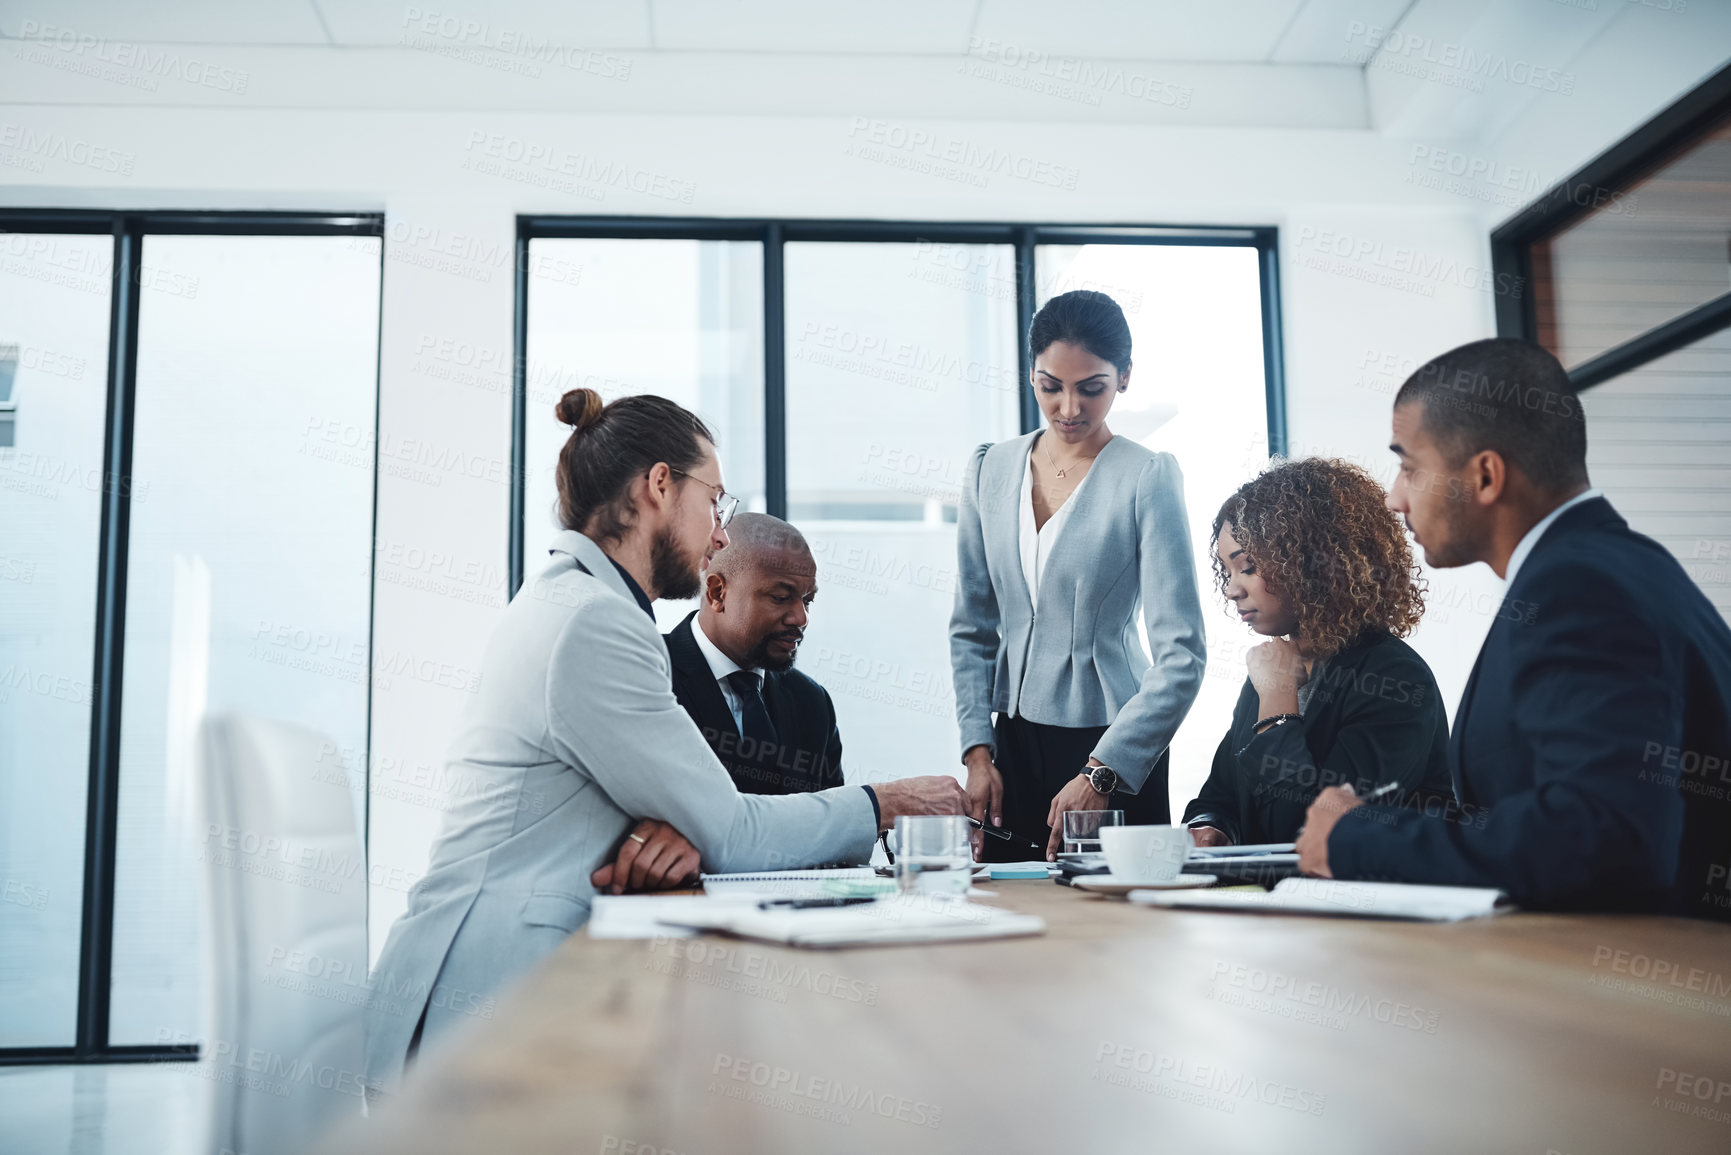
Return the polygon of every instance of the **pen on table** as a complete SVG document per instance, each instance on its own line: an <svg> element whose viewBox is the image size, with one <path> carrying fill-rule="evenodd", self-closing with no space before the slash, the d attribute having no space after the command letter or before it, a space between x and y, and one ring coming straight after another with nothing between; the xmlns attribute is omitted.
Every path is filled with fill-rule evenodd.
<svg viewBox="0 0 1731 1155"><path fill-rule="evenodd" d="M800 909L832 907L869 903L876 901L876 896L852 896L846 897L807 898L801 899L780 899L760 901L757 905L762 910L780 907L792 909Z"/></svg>

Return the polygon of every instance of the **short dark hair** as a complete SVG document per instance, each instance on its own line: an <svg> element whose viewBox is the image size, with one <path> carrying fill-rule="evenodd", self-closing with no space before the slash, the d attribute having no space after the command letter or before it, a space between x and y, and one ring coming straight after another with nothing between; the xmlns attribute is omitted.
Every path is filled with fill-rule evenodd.
<svg viewBox="0 0 1731 1155"><path fill-rule="evenodd" d="M577 389L566 392L556 406L556 416L573 429L560 453L557 474L560 522L566 529L583 532L601 541L616 541L627 532L635 512L626 493L631 482L660 462L683 473L697 466L703 459L703 441L714 445L714 436L702 420L673 401L654 395L623 396L606 405L593 389Z"/></svg>
<svg viewBox="0 0 1731 1155"><path fill-rule="evenodd" d="M1030 325L1028 337L1030 363L1055 342L1061 341L1079 346L1095 356L1112 364L1121 375L1130 368L1132 343L1130 330L1120 306L1107 294L1091 290L1074 290L1052 297L1037 312Z"/></svg>
<svg viewBox="0 0 1731 1155"><path fill-rule="evenodd" d="M1578 393L1560 363L1548 350L1530 342L1505 337L1472 342L1445 353L1420 367L1403 384L1395 398L1394 406L1421 403L1420 428L1437 442L1456 468L1474 453L1493 450L1547 493L1561 492L1587 483L1585 420Z"/></svg>

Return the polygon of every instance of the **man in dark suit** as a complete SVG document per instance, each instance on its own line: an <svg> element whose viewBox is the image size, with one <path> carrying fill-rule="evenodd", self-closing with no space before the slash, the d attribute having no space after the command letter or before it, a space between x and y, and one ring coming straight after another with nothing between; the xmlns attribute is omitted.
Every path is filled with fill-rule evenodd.
<svg viewBox="0 0 1731 1155"><path fill-rule="evenodd" d="M1330 788L1311 805L1299 840L1300 868L1322 876L1501 888L1526 907L1642 911L1731 920L1731 629L1674 558L1654 540L1633 531L1587 479L1585 425L1578 397L1554 356L1527 342L1488 339L1453 350L1417 370L1396 397L1392 423L1400 471L1389 498L1434 567L1456 567L1483 560L1508 584L1456 713L1449 762L1461 812L1429 815L1364 806L1347 790Z"/></svg>
<svg viewBox="0 0 1731 1155"><path fill-rule="evenodd" d="M728 526L729 544L715 554L706 573L701 607L666 635L675 695L743 793L784 794L818 791L843 784L840 738L833 703L823 687L792 667L816 590L816 564L802 535L791 524L767 515L742 512Z"/></svg>

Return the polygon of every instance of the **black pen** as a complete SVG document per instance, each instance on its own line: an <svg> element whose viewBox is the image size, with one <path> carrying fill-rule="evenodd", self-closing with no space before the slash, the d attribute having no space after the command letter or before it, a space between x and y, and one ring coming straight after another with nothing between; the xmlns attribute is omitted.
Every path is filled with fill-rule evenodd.
<svg viewBox="0 0 1731 1155"><path fill-rule="evenodd" d="M783 899L760 901L757 905L760 911L778 907L797 909L834 907L874 902L877 896L854 896L852 897L836 897L793 899Z"/></svg>
<svg viewBox="0 0 1731 1155"><path fill-rule="evenodd" d="M1043 845L1021 837L1006 829L999 827L988 826L983 822L970 816L966 819L971 825L986 834L999 839L1021 841L1027 846L1043 854L1047 848Z"/></svg>

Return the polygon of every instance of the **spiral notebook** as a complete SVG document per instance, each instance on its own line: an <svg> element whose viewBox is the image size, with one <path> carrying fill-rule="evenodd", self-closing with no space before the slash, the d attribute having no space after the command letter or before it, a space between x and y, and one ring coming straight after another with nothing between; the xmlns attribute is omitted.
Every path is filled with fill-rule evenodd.
<svg viewBox="0 0 1731 1155"><path fill-rule="evenodd" d="M762 896L776 898L809 898L871 894L894 889L894 883L879 878L871 866L857 867L821 868L797 870L701 874L705 894L720 897Z"/></svg>

